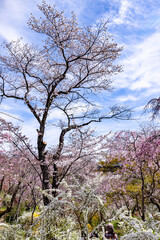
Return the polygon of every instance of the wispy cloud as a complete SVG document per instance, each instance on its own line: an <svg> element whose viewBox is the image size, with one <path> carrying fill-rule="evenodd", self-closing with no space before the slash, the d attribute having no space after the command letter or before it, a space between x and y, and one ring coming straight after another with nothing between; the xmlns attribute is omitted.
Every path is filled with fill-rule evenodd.
<svg viewBox="0 0 160 240"><path fill-rule="evenodd" d="M123 96L119 97L116 99L118 103L119 102L126 102L133 101L131 102L136 101L137 101L137 97L136 97L132 95L126 95L128 96Z"/></svg>
<svg viewBox="0 0 160 240"><path fill-rule="evenodd" d="M33 11L36 9L36 5L34 2L30 1L26 1L22 3L22 1L20 0L16 0L12 1L8 0L3 0L3 1L0 5L0 37L6 40L14 40L18 38L23 37L25 38L27 25L27 21L30 15L31 11Z"/></svg>
<svg viewBox="0 0 160 240"><path fill-rule="evenodd" d="M130 9L130 8L132 5L130 1L128 0L121 0L121 4L117 15L114 19L113 17L113 21L116 25L117 24L127 23L127 19L129 15Z"/></svg>
<svg viewBox="0 0 160 240"><path fill-rule="evenodd" d="M114 85L117 90L114 100L118 102L122 102L131 104L132 106L139 107L147 103L149 99L159 96L160 82L160 69L159 65L160 59L160 47L159 43L160 35L160 9L159 0L152 1L150 0L141 0L143 1L135 0L122 0L120 1L117 0L109 1L109 11L104 14L104 18L110 18L109 29L118 43L124 46L124 50L120 59L118 63L123 65L124 72L115 77Z"/></svg>
<svg viewBox="0 0 160 240"><path fill-rule="evenodd" d="M159 46L160 33L158 32L157 32L153 34L148 38L136 46L129 46L132 48L133 52L127 57L123 59L121 63L124 65L124 71L117 80L115 85L119 88L121 88L119 87L131 89L129 90L139 91L143 90L144 91L150 89L151 91L151 95L154 91L154 93L159 92L160 86L160 69L159 65L160 59L160 44Z"/></svg>
<svg viewBox="0 0 160 240"><path fill-rule="evenodd" d="M144 27L152 23L151 18L155 18L159 16L159 12L160 8L159 4L159 0L153 0L155 1L149 0L140 0L142 1L136 0L113 0L111 1L106 1L106 3L108 3L110 7L109 12L106 12L106 15L109 17L110 21L113 25L115 24L120 25L118 24L132 25L136 26L138 28ZM142 26L141 24L143 20L145 20L143 24Z"/></svg>
<svg viewBox="0 0 160 240"><path fill-rule="evenodd" d="M51 0L47 1L47 3L49 3L53 5L54 4L56 4L58 8L61 8L59 9L64 10L68 12L68 13L75 12L76 12L77 15L83 14L82 13L87 4L86 0L80 0L82 1L76 0L71 0L73 1L68 0L64 0L62 1L58 0L54 0L54 2ZM87 0L90 2L91 2L91 0Z"/></svg>

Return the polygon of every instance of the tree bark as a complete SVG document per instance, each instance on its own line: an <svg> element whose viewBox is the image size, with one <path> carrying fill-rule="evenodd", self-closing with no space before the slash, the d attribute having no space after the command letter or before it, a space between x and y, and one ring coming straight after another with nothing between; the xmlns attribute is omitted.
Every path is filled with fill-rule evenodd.
<svg viewBox="0 0 160 240"><path fill-rule="evenodd" d="M53 174L52 183L52 187L53 191L52 189L52 194L55 198L56 197L57 193L56 189L58 188L58 169L56 164L54 162L53 167Z"/></svg>
<svg viewBox="0 0 160 240"><path fill-rule="evenodd" d="M49 178L49 171L48 164L47 166L45 159L46 161L45 156L45 151L46 143L43 142L44 128L44 126L42 130L41 128L41 131L38 131L38 143L37 141L38 147L38 152L40 164L40 166L42 173L42 190L46 191L50 189ZM43 196L43 202L45 206L49 204L50 202L49 198L44 193Z"/></svg>

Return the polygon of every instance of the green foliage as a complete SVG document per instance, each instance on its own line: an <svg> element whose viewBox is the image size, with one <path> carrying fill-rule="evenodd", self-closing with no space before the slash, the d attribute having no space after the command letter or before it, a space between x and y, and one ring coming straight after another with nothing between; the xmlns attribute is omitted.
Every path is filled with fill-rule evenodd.
<svg viewBox="0 0 160 240"><path fill-rule="evenodd" d="M116 157L111 157L113 158L106 157L106 161L100 161L98 164L98 168L97 168L99 172L105 173L110 172L114 172L121 168L122 167L121 160L120 158Z"/></svg>
<svg viewBox="0 0 160 240"><path fill-rule="evenodd" d="M14 222L16 213L16 208L13 208L9 213L5 214L4 218L7 223L11 223Z"/></svg>
<svg viewBox="0 0 160 240"><path fill-rule="evenodd" d="M14 206L11 210L10 212L5 214L4 218L7 223L11 223L15 221L17 218L17 205L14 205ZM19 207L18 212L18 216L21 216L22 215L25 210L26 212L26 206L23 204L22 203Z"/></svg>
<svg viewBox="0 0 160 240"><path fill-rule="evenodd" d="M99 213L96 213L91 219L91 225L93 229L98 226L101 222L101 218Z"/></svg>

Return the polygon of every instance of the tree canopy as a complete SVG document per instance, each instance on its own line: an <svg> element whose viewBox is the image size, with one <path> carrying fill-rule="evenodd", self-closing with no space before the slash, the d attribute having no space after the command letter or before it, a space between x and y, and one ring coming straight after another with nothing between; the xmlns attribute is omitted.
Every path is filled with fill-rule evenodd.
<svg viewBox="0 0 160 240"><path fill-rule="evenodd" d="M65 138L68 133L72 131L79 134L83 140L81 128L86 126L93 122L99 122L103 119L108 119L112 118L119 119L128 119L130 116L130 110L124 107L114 106L104 112L100 110L92 100L91 95L98 94L103 91L111 91L112 87L111 78L113 75L121 72L121 67L114 62L119 56L122 50L113 40L107 29L107 22L101 22L93 26L80 27L77 22L76 17L73 13L70 18L65 17L64 12L59 12L55 7L49 5L44 1L41 6L37 6L44 17L37 19L33 16L29 19L28 24L31 29L39 34L44 35L45 40L40 46L36 46L36 42L32 45L25 43L21 40L13 41L4 43L4 50L0 57L1 72L0 73L0 92L1 100L8 98L21 101L25 104L39 124L37 131L37 152L36 159L40 164L42 175L42 188L45 190L49 189L52 182L52 188L57 189L59 180L57 164L60 160L64 149ZM55 110L61 111L64 117L57 122L57 126L61 129L57 146L50 156L50 162L53 167L52 181L50 181L51 177L48 164L45 137L46 126L49 115L52 111L54 125L56 116ZM43 196L45 205L49 203L47 197ZM81 156L81 147L79 147L79 160ZM65 169L65 176L70 168Z"/></svg>

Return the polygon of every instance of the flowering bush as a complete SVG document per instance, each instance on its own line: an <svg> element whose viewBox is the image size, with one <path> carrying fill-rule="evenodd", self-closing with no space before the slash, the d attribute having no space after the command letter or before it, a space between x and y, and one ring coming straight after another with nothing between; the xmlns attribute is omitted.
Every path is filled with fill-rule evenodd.
<svg viewBox="0 0 160 240"><path fill-rule="evenodd" d="M0 239L9 240L19 240L23 239L23 235L24 233L21 229L21 225L11 225L4 223L0 223Z"/></svg>
<svg viewBox="0 0 160 240"><path fill-rule="evenodd" d="M131 233L120 238L122 239L119 240L146 240L144 239L151 240L158 240L160 239L160 235L156 233L156 234L151 233L153 232L147 231L139 231L141 232Z"/></svg>
<svg viewBox="0 0 160 240"><path fill-rule="evenodd" d="M122 235L120 239L123 240L132 240L130 239L141 240L150 239L155 240L153 239L159 240L160 238L160 221L156 219L157 215L156 213L154 217L151 213L147 213L146 220L145 222L134 217L132 217L131 212L130 212L124 207L117 211L117 212L113 218L108 220L111 222L117 222L118 227L121 228L121 233L123 236Z"/></svg>

